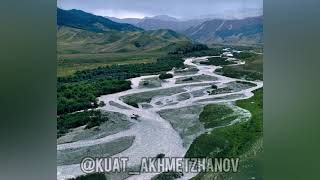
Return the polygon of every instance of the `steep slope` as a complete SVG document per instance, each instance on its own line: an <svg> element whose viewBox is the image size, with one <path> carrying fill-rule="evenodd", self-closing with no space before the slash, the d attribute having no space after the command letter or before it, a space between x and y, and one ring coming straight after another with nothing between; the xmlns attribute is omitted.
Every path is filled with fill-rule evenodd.
<svg viewBox="0 0 320 180"><path fill-rule="evenodd" d="M57 25L60 26L67 26L86 30L96 32L101 32L110 30L123 31L138 31L142 30L142 29L129 24L124 24L115 22L101 16L97 16L80 10L63 10L59 8L57 8Z"/></svg>
<svg viewBox="0 0 320 180"><path fill-rule="evenodd" d="M256 17L243 19L239 20L226 20L218 19L207 21L198 26L192 27L185 31L184 34L196 41L204 43L219 43L242 44L255 44L262 43L263 39L262 40L263 32L263 17L259 16L261 17Z"/></svg>

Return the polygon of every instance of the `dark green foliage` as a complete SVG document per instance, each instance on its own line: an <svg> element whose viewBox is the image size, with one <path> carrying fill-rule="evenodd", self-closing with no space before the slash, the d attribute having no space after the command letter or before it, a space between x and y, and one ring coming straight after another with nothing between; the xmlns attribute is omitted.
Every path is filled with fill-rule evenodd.
<svg viewBox="0 0 320 180"><path fill-rule="evenodd" d="M227 61L227 58L217 57L211 57L213 58L209 58L208 61L203 61L199 63L202 64L209 65L220 66L234 64L236 64L230 61Z"/></svg>
<svg viewBox="0 0 320 180"><path fill-rule="evenodd" d="M186 157L235 157L239 156L249 149L252 145L258 138L262 137L263 123L263 91L264 90L260 89L255 91L253 97L249 99L237 101L236 105L242 108L249 110L252 115L249 121L231 126L226 127L217 129L213 131L209 134L204 134L199 137L193 142L186 155Z"/></svg>
<svg viewBox="0 0 320 180"><path fill-rule="evenodd" d="M182 177L183 175L183 173L179 172L170 172L172 171L168 172L162 173L150 179L153 180L174 180Z"/></svg>
<svg viewBox="0 0 320 180"><path fill-rule="evenodd" d="M159 75L159 79L168 79L173 77L173 75L171 74L167 74L163 73Z"/></svg>
<svg viewBox="0 0 320 180"><path fill-rule="evenodd" d="M57 120L57 126L58 134L57 132L58 137L62 136L63 135L69 131L69 129L76 128L85 125L87 125L86 128L89 129L93 127L98 126L102 123L108 121L108 117L104 115L101 111L94 111L90 110L92 111L85 111L76 113L72 113L59 116Z"/></svg>
<svg viewBox="0 0 320 180"><path fill-rule="evenodd" d="M235 49L241 51L247 51L247 52L252 50L258 52L263 52L263 46L261 45L253 45L249 46L243 45L229 45L224 48L228 48Z"/></svg>
<svg viewBox="0 0 320 180"><path fill-rule="evenodd" d="M139 108L138 103L135 101L131 101L129 100L125 102L127 104L134 107Z"/></svg>
<svg viewBox="0 0 320 180"><path fill-rule="evenodd" d="M233 53L234 57L235 58L244 60L249 58L253 58L257 56L256 54L248 52L242 52L238 53Z"/></svg>
<svg viewBox="0 0 320 180"><path fill-rule="evenodd" d="M57 110L58 115L77 111L92 108L98 107L96 97L106 94L109 94L126 90L130 88L132 82L121 80L94 79L96 80L75 82L73 83L66 83L58 85L57 94L58 107Z"/></svg>
<svg viewBox="0 0 320 180"><path fill-rule="evenodd" d="M57 82L61 83L78 82L84 80L90 80L100 78L106 78L123 80L136 77L143 75L150 74L155 74L160 72L169 71L174 67L181 68L179 67L184 67L183 60L182 58L177 56L172 55L170 56L166 56L158 59L156 63L138 64L118 65L114 65L106 67L102 67L95 69L80 71L76 72L74 75L66 77L59 77Z"/></svg>
<svg viewBox="0 0 320 180"><path fill-rule="evenodd" d="M248 80L262 80L263 78L263 73L261 72L246 70L243 69L239 67L225 67L221 69L218 69L215 71L225 76L233 78L242 78Z"/></svg>
<svg viewBox="0 0 320 180"><path fill-rule="evenodd" d="M169 71L174 67L184 67L183 61L180 57L172 55L160 58L155 63L143 64L115 65L108 67L101 67L96 69L81 71L76 72L73 76L63 77L58 78L58 114L62 114L90 108L94 108L98 106L96 99L96 97L106 94L109 94L126 90L130 88L131 83L124 80L127 79L132 78L147 74L153 74L165 71ZM137 103L130 103L128 104L137 107Z"/></svg>
<svg viewBox="0 0 320 180"><path fill-rule="evenodd" d="M210 86L212 87L211 88L216 90L217 88L218 90L218 86L214 84Z"/></svg>
<svg viewBox="0 0 320 180"><path fill-rule="evenodd" d="M96 69L80 71L71 76L63 77L58 78L58 115L86 109L90 108L94 108L98 106L96 99L96 97L106 94L114 93L126 90L131 88L131 83L128 81L124 81L127 79L136 77L147 74L153 74L165 71L169 71L174 67L184 67L183 61L180 57L172 55L160 58L155 63L141 64L119 65L115 65L107 67L101 67ZM137 107L136 102L129 105Z"/></svg>
<svg viewBox="0 0 320 180"><path fill-rule="evenodd" d="M104 32L107 28L108 30L125 31L133 31L142 30L142 29L129 24L117 23L110 20L101 16L97 16L80 10L64 10L57 8L57 25L62 26L67 26L86 30L96 32ZM96 25L99 24L101 25L101 27Z"/></svg>
<svg viewBox="0 0 320 180"><path fill-rule="evenodd" d="M71 180L107 180L106 176L104 174L100 173L97 173L93 174L83 175L76 178L68 179Z"/></svg>
<svg viewBox="0 0 320 180"><path fill-rule="evenodd" d="M210 49L205 45L201 44L192 44L190 43L186 45L181 47L176 48L175 50L169 53L170 54L186 54L198 51L206 50Z"/></svg>

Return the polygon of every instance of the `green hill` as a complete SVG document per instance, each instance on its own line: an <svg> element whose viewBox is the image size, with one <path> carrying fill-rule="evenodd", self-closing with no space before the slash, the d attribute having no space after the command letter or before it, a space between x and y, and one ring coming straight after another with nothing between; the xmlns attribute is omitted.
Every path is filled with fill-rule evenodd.
<svg viewBox="0 0 320 180"><path fill-rule="evenodd" d="M66 11L58 8L57 16L57 43L58 65L58 76L69 75L79 70L90 69L102 66L117 64L147 63L155 61L158 57L162 56L175 49L190 43L190 40L185 36L177 33L171 30L167 30L163 29L151 31L145 31L132 25L114 22L106 18L87 13L79 10L72 10Z"/></svg>
<svg viewBox="0 0 320 180"><path fill-rule="evenodd" d="M64 26L59 26L57 32L57 42L58 64L58 76L69 75L79 70L97 68L95 67L117 64L147 63L156 61L155 60L159 57L164 55L178 47L183 46L190 43L189 39L172 31L168 30L142 31L107 31L98 33L81 29Z"/></svg>
<svg viewBox="0 0 320 180"><path fill-rule="evenodd" d="M58 40L58 54L70 54L87 53L91 54L96 53L107 53L124 52L145 51L147 52L161 50L165 49L168 45L183 43L189 42L187 38L174 32L170 30L140 31L123 32L119 31L107 31L99 33L89 31L85 30L63 26L58 28L57 38Z"/></svg>
<svg viewBox="0 0 320 180"><path fill-rule="evenodd" d="M58 8L57 9L57 25L60 26L67 26L86 30L96 32L101 32L110 30L125 31L137 31L142 30L142 29L129 24L121 23L117 23L106 18L101 16L97 16L80 10L65 10Z"/></svg>

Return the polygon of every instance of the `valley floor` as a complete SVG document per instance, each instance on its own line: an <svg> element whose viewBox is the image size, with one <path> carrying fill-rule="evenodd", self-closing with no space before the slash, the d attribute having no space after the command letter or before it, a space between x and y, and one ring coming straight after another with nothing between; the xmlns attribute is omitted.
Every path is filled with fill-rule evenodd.
<svg viewBox="0 0 320 180"><path fill-rule="evenodd" d="M166 73L173 74L173 78L160 80L157 75L143 76L131 79L131 85L132 89L99 97L99 102L103 102L102 106L96 109L106 114L114 125L110 125L110 121L102 122L96 128L90 129L83 127L75 128L58 138L57 155L58 162L57 173L58 179L66 179L84 175L80 169L79 164L83 156L96 156L129 157L129 168L135 168L139 165L141 157L155 157L162 153L167 157L182 157L187 156L209 157L214 149L222 144L206 145L207 140L214 141L215 133L221 137L225 137L227 141L234 142L231 147L224 150L222 155L229 156L240 156L246 153L259 138L263 134L254 134L262 123L262 92L263 82L259 80L250 80L229 77L215 72L216 70L230 66L243 66L243 60L233 59L233 64L222 67L202 64L200 62L208 61L209 57L192 58L184 60L185 69L174 69ZM148 180L158 175L158 173L151 173L131 176L124 174L106 174L107 179L126 179ZM204 174L186 174L181 179L197 178ZM204 151L194 151L195 147ZM248 126L251 131L245 131Z"/></svg>

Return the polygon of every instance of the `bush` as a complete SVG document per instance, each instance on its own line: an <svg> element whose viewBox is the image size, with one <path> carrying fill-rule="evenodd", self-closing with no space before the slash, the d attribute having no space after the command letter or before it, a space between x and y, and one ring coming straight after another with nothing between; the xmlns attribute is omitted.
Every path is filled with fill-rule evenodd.
<svg viewBox="0 0 320 180"><path fill-rule="evenodd" d="M159 75L159 78L163 80L164 79L168 79L173 77L173 75L171 74L165 74L163 73Z"/></svg>
<svg viewBox="0 0 320 180"><path fill-rule="evenodd" d="M217 88L218 90L218 86L214 84L210 86L212 87L211 88L216 90Z"/></svg>

